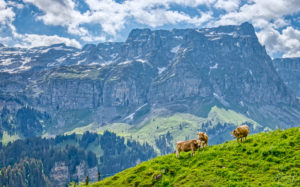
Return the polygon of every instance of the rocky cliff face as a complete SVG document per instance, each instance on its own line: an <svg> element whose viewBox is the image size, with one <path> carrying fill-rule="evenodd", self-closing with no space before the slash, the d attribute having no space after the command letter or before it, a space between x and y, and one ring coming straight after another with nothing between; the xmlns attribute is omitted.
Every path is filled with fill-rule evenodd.
<svg viewBox="0 0 300 187"><path fill-rule="evenodd" d="M167 105L173 104L175 105L184 100L191 99L194 103L198 103L200 106L206 102L211 103L218 103L226 107L245 112L246 115L251 117L262 123L266 123L268 119L284 118L283 126L288 120L283 117L290 114L280 108L285 106L298 107L299 105L295 97L281 80L274 69L270 58L263 47L259 43L253 28L250 24L246 23L238 27L220 27L215 29L199 30L190 30L185 37L185 43L181 45L173 60L163 73L158 76L154 81L150 90L151 101L158 104ZM188 112L197 113L197 107L185 107ZM299 108L296 113L291 112L292 118L296 119L299 114ZM184 110L184 104L181 105L180 110ZM298 123L295 120L291 123Z"/></svg>
<svg viewBox="0 0 300 187"><path fill-rule="evenodd" d="M54 186L64 186L68 184L70 180L70 173L68 168L65 164L64 162L57 162L59 163L55 163L54 167L51 169L50 176L51 181Z"/></svg>
<svg viewBox="0 0 300 187"><path fill-rule="evenodd" d="M56 162L54 166L51 170L50 175L51 182L53 186L62 187L68 185L71 181L75 181L80 182L85 181L87 175L88 177L89 175L89 181L97 181L98 177L98 170L97 166L93 167L94 168L89 168L86 162L82 161L81 163L76 166L76 171L72 174L68 167L69 166L66 166L64 162Z"/></svg>
<svg viewBox="0 0 300 187"><path fill-rule="evenodd" d="M216 28L202 29L175 29L170 31L162 30L152 31L148 29L136 29L131 32L124 43L106 43L97 45L87 45L82 49L70 48L61 44L52 46L28 49L0 47L1 53L0 62L1 90L3 95L12 95L21 99L27 104L42 111L46 111L55 119L53 123L57 130L74 126L87 125L93 121L101 125L114 122L137 123L151 112L165 108L169 113L186 112L202 116L208 115L204 111L215 105L237 111L263 124L273 127L277 125L284 127L296 125L299 121L300 115L299 102L292 91L287 88L274 69L272 61L257 39L252 25L245 23L238 26L224 26ZM138 120L133 117L135 113L142 110L143 114ZM79 115L81 119L73 120Z"/></svg>
<svg viewBox="0 0 300 187"><path fill-rule="evenodd" d="M300 58L283 58L279 59L274 59L273 62L275 68L281 78L284 82L294 93L298 97L300 97Z"/></svg>

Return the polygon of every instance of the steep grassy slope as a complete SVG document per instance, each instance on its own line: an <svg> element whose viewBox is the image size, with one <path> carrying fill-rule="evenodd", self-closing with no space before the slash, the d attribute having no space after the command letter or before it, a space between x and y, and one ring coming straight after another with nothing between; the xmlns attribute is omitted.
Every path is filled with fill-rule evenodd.
<svg viewBox="0 0 300 187"><path fill-rule="evenodd" d="M179 113L169 116L156 116L146 120L137 125L131 125L123 123L115 123L100 127L95 124L91 124L87 126L77 128L67 133L68 134L76 133L78 134L82 134L86 131L92 131L101 134L106 130L114 132L119 136L123 136L127 139L133 139L142 143L146 142L153 146L157 151L157 140L164 138L169 134L169 140L167 137L166 143L170 148L174 148L176 142L180 140L189 139L193 139L197 137L196 134L197 131L204 131L206 132L210 130L217 131L219 127L224 133L216 136L215 132L209 134L211 135L210 144L215 144L230 139L229 132L230 131L237 126L247 122L253 124L253 128L258 131L258 127L262 131L261 125L254 121L239 113L214 106L209 112L207 118L202 118L191 114ZM230 124L226 128L224 124ZM203 125L209 123L208 126ZM221 124L221 127L217 126Z"/></svg>
<svg viewBox="0 0 300 187"><path fill-rule="evenodd" d="M20 138L19 135L15 134L12 135L8 134L5 130L2 135L2 138L0 139L0 143L4 144L2 145L6 145L10 142L13 142L19 139Z"/></svg>
<svg viewBox="0 0 300 187"><path fill-rule="evenodd" d="M190 157L190 153L182 153L179 159L175 158L175 154L170 154L165 156L161 156L149 161L141 163L135 167L128 169L102 181L91 185L90 186L187 186L267 186L300 186L300 127L283 130L278 130L266 133L261 133L249 136L244 143L240 144L235 141L226 142L226 143L207 147L202 151L198 151L194 157ZM154 176L162 174L162 179L155 180Z"/></svg>

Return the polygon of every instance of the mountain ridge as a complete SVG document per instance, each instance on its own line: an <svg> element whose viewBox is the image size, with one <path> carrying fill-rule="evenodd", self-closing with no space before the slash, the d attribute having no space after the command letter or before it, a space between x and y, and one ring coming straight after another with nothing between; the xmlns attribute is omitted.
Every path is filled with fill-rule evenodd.
<svg viewBox="0 0 300 187"><path fill-rule="evenodd" d="M7 47L1 48L0 67L1 87L1 108L6 108L17 110L25 106L29 106L41 113L45 113L52 119L40 125L44 128L39 135L48 134L56 135L80 127L95 123L101 126L113 123L125 123L137 125L147 118L158 116L160 111L164 115L171 115L177 113L188 113L201 117L206 117L213 106L238 112L264 126L273 129L277 126L284 128L299 125L300 107L299 101L281 80L274 68L272 62L265 49L259 42L255 34L253 26L248 23L235 26L223 26L216 28L159 30L155 31L148 29L136 29L131 32L125 42L113 43L104 43L96 45L87 45L80 50L60 44L44 47L39 47L28 50ZM139 109L139 114L135 118L128 117ZM11 111L11 116L4 119L14 118L17 111ZM10 128L15 127L14 120L10 120Z"/></svg>

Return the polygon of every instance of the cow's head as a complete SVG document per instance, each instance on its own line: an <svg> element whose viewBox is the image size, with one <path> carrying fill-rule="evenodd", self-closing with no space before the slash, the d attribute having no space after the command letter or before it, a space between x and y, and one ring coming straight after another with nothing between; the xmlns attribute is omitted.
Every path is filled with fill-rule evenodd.
<svg viewBox="0 0 300 187"><path fill-rule="evenodd" d="M205 136L207 136L205 132L198 132L197 134L198 136L199 141L200 140L204 140L205 138Z"/></svg>
<svg viewBox="0 0 300 187"><path fill-rule="evenodd" d="M202 141L200 140L196 140L198 148L199 147L203 146L202 145Z"/></svg>
<svg viewBox="0 0 300 187"><path fill-rule="evenodd" d="M234 130L229 134L232 134L234 137L238 137L238 132L235 130Z"/></svg>

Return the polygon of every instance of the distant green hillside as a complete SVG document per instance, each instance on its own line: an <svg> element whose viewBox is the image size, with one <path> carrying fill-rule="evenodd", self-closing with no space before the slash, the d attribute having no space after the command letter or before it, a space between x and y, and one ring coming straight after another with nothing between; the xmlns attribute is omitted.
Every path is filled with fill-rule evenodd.
<svg viewBox="0 0 300 187"><path fill-rule="evenodd" d="M207 118L202 118L191 114L179 113L169 116L156 116L146 120L137 125L131 125L123 123L115 123L100 127L95 124L91 124L87 126L77 128L65 134L71 134L73 133L82 134L87 131L96 132L101 134L106 130L116 133L118 136L122 136L128 139L133 139L142 143L147 142L159 152L163 154L168 153L175 148L175 143L180 140L193 139L197 137L196 134L199 131L207 131L210 136L209 144L215 144L223 142L226 140L231 139L229 132L237 126L246 123L252 124L252 129L251 130L256 132L264 130L261 125L241 114L233 111L219 108L215 106L213 106L208 114ZM216 131L223 132L221 133L216 133Z"/></svg>
<svg viewBox="0 0 300 187"><path fill-rule="evenodd" d="M98 183L91 184L90 186L187 186L300 186L300 127L283 130L278 130L266 133L261 133L249 136L245 143L240 144L235 141L227 142L219 145L209 146L202 151L198 151L194 157L190 157L190 153L182 153L179 159L175 158L175 154L170 154L165 156L161 156L149 161L144 162L134 167L123 171ZM162 174L162 179L155 180L154 176Z"/></svg>

